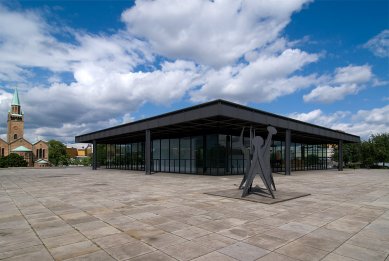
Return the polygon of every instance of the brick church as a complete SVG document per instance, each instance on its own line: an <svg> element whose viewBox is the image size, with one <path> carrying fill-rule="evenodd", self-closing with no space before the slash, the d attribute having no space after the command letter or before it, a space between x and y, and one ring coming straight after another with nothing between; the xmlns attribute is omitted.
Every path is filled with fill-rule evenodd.
<svg viewBox="0 0 389 261"><path fill-rule="evenodd" d="M18 91L15 89L12 100L10 109L8 113L7 126L7 142L0 138L0 156L3 157L9 155L10 153L14 153L18 154L23 157L28 162L28 166L33 167L45 167L49 165L48 158L48 145L46 141L41 140L35 143L30 142L24 138L24 113L21 108Z"/></svg>

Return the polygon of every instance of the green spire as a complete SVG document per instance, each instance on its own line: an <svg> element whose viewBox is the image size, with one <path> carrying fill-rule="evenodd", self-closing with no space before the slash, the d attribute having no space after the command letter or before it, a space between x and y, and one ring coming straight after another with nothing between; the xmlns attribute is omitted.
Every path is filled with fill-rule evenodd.
<svg viewBox="0 0 389 261"><path fill-rule="evenodd" d="M15 89L13 96L12 102L11 105L15 105L20 106L20 104L18 92L16 88Z"/></svg>

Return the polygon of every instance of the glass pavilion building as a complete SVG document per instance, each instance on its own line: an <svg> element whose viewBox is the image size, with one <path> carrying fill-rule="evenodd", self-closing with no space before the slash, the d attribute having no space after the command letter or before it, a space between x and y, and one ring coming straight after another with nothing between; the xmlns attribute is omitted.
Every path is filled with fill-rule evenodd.
<svg viewBox="0 0 389 261"><path fill-rule="evenodd" d="M328 157L327 150L329 144L337 144L339 149L338 169L342 171L342 151L343 143L358 143L361 139L357 136L258 110L222 100L217 100L184 109L95 132L82 135L76 137L76 142L84 142L93 143L93 170L101 164L108 168L131 170L143 170L147 173L160 172L185 173L207 175L232 175L245 173L245 159L241 150L240 133L245 126L243 143L248 147L249 141L249 130L251 126L257 134L266 139L267 133L266 128L270 125L277 129L277 133L273 138L271 149L271 163L273 171L290 175L291 171L328 169Z"/></svg>

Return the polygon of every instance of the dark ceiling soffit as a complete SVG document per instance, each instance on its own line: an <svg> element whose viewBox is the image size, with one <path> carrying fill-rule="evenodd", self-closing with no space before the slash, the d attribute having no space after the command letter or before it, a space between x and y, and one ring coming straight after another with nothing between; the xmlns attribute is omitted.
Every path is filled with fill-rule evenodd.
<svg viewBox="0 0 389 261"><path fill-rule="evenodd" d="M206 103L176 111L149 118L137 121L82 135L76 136L76 142L89 142L95 139L97 140L111 137L124 135L129 133L164 127L171 125L220 116L265 125L271 125L278 128L307 133L339 140L354 142L360 142L359 136L353 135L308 123L266 112L229 102L222 100L215 101Z"/></svg>

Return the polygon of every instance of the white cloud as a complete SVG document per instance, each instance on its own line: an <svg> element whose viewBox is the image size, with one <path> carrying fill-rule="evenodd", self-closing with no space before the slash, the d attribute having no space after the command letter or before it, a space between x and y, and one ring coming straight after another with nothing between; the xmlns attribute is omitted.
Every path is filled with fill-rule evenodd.
<svg viewBox="0 0 389 261"><path fill-rule="evenodd" d="M345 84L356 84L365 83L371 80L373 76L372 72L371 71L371 66L367 65L359 66L357 66L350 65L345 67L336 68L335 72L334 83Z"/></svg>
<svg viewBox="0 0 389 261"><path fill-rule="evenodd" d="M189 59L201 64L220 67L233 63L247 52L263 47L277 39L280 33L289 22L292 14L300 10L305 3L310 2L309 0L267 1L261 1L251 0L247 1L227 0L217 0L213 1L205 0L182 1L178 0L162 0L158 1L136 1L136 5L122 14L122 19L127 25L129 32L147 40L156 52L173 59Z"/></svg>
<svg viewBox="0 0 389 261"><path fill-rule="evenodd" d="M240 102L270 102L280 97L314 85L319 87L306 96L307 101L332 101L358 91L373 78L370 65L349 66L336 69L333 75L322 77L312 74L306 74L302 71L306 66L319 60L320 55L305 52L281 36L293 13L299 11L307 0L274 1L196 0L190 1L137 1L135 6L123 13L122 18L128 27L128 31L118 31L111 34L89 34L70 29L71 43L63 42L54 36L53 29L39 14L30 11L18 12L0 7L0 81L11 82L20 87L22 106L26 114L26 134L32 141L36 137L60 139L71 142L76 135L132 121L134 111L147 102L166 105L185 96L195 102L218 98L224 98ZM305 114L306 119L320 119L324 124L341 127L342 113L327 116L320 110ZM35 68L40 68L51 72L46 83L35 85L28 84ZM0 111L7 112L12 94L0 89ZM61 82L61 72L67 72L75 78L68 84ZM4 113L0 113L1 128L6 121ZM7 28L8 24L16 24L14 29ZM323 84L325 79L330 79L328 85Z"/></svg>
<svg viewBox="0 0 389 261"><path fill-rule="evenodd" d="M313 102L330 103L344 99L347 95L351 95L356 94L365 87L365 84L372 81L373 86L375 78L371 70L371 66L367 65L360 66L348 65L350 66L336 68L333 76L329 79L324 78L320 85L315 88L309 93L303 96L304 102Z"/></svg>
<svg viewBox="0 0 389 261"><path fill-rule="evenodd" d="M335 87L326 85L322 86L319 86L314 89L308 94L303 96L304 101L307 102L312 102L331 103L340 100L344 99L345 96L358 93L359 89L357 85L355 84L343 84L345 85L337 86Z"/></svg>
<svg viewBox="0 0 389 261"><path fill-rule="evenodd" d="M154 57L149 50L147 43L136 39L121 31L108 36L104 35L91 35L74 32L71 36L74 40L74 44L59 41L53 36L54 30L45 20L36 13L31 11L18 12L9 10L0 5L0 80L7 81L28 81L29 76L33 75L31 69L36 68L42 68L54 72L73 72L75 68L78 68L80 63L98 64L100 67L121 72L127 72L141 63L153 61Z"/></svg>
<svg viewBox="0 0 389 261"><path fill-rule="evenodd" d="M318 56L314 54L309 54L298 49L287 49L279 55L264 55L257 53L257 59L252 61L248 65L226 66L218 70L209 70L205 75L202 87L191 92L191 96L194 101L203 101L212 98L224 98L236 101L244 102L248 101L263 102L269 102L281 96L290 94L298 90L309 86L316 81L315 75L303 76L292 75L304 66L317 60Z"/></svg>
<svg viewBox="0 0 389 261"><path fill-rule="evenodd" d="M367 139L370 135L375 134L389 132L389 105L382 107L369 110L358 110L355 114L345 111L340 111L330 114L326 114L319 109L306 113L293 113L289 115L289 117L334 129L361 136L362 139Z"/></svg>
<svg viewBox="0 0 389 261"><path fill-rule="evenodd" d="M389 30L387 29L386 29L371 39L365 44L364 43L364 47L369 49L375 55L382 58L389 57Z"/></svg>

